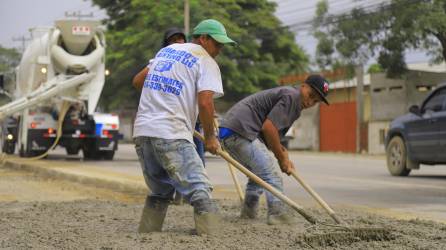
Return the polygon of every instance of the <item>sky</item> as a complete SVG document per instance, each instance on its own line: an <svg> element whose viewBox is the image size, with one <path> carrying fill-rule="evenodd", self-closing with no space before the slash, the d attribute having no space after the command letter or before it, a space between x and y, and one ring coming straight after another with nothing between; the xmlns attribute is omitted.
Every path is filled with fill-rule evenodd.
<svg viewBox="0 0 446 250"><path fill-rule="evenodd" d="M23 36L30 38L29 28L34 27L51 27L55 20L64 18L66 12L73 12L80 11L84 14L89 14L93 12L95 18L101 19L106 17L105 12L92 4L90 0L0 0L0 44L4 47L15 47L19 48L23 45L21 41L13 41L13 37L16 40ZM317 41L309 34L311 31L307 25L301 24L311 20L315 12L317 0L270 0L277 3L278 7L275 13L284 25L290 26L293 32L296 32L296 42L313 58ZM389 1L390 0L328 0L330 8L330 13L342 13L354 7L366 7ZM407 63L424 62L428 60L423 51L410 51L406 56Z"/></svg>
<svg viewBox="0 0 446 250"><path fill-rule="evenodd" d="M95 17L99 18L103 18L106 16L104 11L99 9L98 7L92 7L91 1L79 0L0 0L0 45L7 47L20 47L22 46L21 42L14 42L12 38L17 38L23 36L30 37L29 29L33 27L51 27L54 23L55 20L62 19L65 17L65 12L81 11L84 14L89 14L93 12Z"/></svg>

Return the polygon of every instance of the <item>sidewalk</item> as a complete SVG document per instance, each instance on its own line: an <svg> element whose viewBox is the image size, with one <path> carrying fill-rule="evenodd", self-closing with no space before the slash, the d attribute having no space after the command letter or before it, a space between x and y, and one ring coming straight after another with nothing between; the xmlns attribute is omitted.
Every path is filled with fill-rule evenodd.
<svg viewBox="0 0 446 250"><path fill-rule="evenodd" d="M51 160L30 160L16 156L8 156L1 166L4 167L19 170L31 171L43 177L63 179L102 188L109 188L117 191L137 193L147 194L148 189L144 181L142 174L129 174L111 170L95 166L95 161L87 162L62 162Z"/></svg>
<svg viewBox="0 0 446 250"><path fill-rule="evenodd" d="M28 171L43 177L67 180L100 188L105 188L120 192L130 192L136 194L146 195L149 190L144 180L136 154L133 150L133 145L125 144L119 148L132 148L129 150L125 149L124 153L120 152L120 155L114 161L84 161L80 156L70 159L62 150L51 153L51 159L32 160L14 155L9 155L0 163L0 167ZM238 197L233 185L232 179L230 179L227 163L223 160L216 156L206 153L206 160L208 164L208 171L214 185L214 191L213 193L215 198L236 198ZM239 179L244 178L243 174L237 173Z"/></svg>

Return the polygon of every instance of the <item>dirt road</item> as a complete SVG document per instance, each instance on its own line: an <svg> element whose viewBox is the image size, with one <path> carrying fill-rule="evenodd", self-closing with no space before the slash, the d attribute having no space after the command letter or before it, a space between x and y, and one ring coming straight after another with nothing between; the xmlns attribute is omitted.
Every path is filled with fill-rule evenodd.
<svg viewBox="0 0 446 250"><path fill-rule="evenodd" d="M134 194L123 194L104 189L92 188L65 181L39 178L27 172L12 171L0 168L0 249L162 249L285 249L308 248L343 249L444 249L446 245L446 225L430 221L416 220L400 220L390 219L349 209L334 207L343 219L356 226L377 226L390 229L389 240L368 242L351 239L337 242L312 242L305 240L304 235L314 235L314 233L340 231L322 226L313 227L299 216L299 224L292 226L266 226L266 211L263 204L259 219L252 221L238 219L239 207L237 200L224 199L219 201L224 220L221 231L215 236L209 237L196 236L193 229L192 208L187 205L170 207L165 224L163 233L141 234L136 233L137 225L142 207L143 196ZM310 212L327 222L331 222L327 216L313 208Z"/></svg>

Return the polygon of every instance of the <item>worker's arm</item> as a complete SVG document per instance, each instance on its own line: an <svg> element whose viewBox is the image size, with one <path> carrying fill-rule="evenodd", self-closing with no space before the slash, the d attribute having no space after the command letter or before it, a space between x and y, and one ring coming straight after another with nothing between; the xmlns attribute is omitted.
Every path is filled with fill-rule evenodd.
<svg viewBox="0 0 446 250"><path fill-rule="evenodd" d="M206 90L198 93L199 118L204 132L205 141L204 143L207 151L211 152L211 153L215 154L220 147L220 145L216 137L213 123L214 119L214 105L213 98L214 92L212 91Z"/></svg>
<svg viewBox="0 0 446 250"><path fill-rule="evenodd" d="M139 72L139 73L135 75L132 82L134 87L138 90L141 91L143 87L144 81L149 69L150 68L146 67L144 69Z"/></svg>
<svg viewBox="0 0 446 250"><path fill-rule="evenodd" d="M273 152L279 163L281 170L285 173L289 175L294 168L293 163L289 159L288 152L285 147L284 148L280 142L280 137L277 129L270 119L266 119L262 126L262 132L267 144L268 148Z"/></svg>

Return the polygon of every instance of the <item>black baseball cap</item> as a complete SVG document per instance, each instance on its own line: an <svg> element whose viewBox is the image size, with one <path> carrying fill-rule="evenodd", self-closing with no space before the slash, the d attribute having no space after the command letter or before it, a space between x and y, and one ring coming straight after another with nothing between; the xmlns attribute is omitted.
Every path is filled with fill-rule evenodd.
<svg viewBox="0 0 446 250"><path fill-rule="evenodd" d="M316 75L311 75L306 78L305 83L309 84L318 94L324 102L328 105L329 105L328 100L327 102L326 96L328 95L329 85L328 81L320 75L314 74Z"/></svg>
<svg viewBox="0 0 446 250"><path fill-rule="evenodd" d="M164 36L162 47L165 47L169 45L168 42L169 38L177 34L179 34L183 37L184 41L186 41L186 37L183 31L179 28L175 27L171 27L165 31Z"/></svg>

